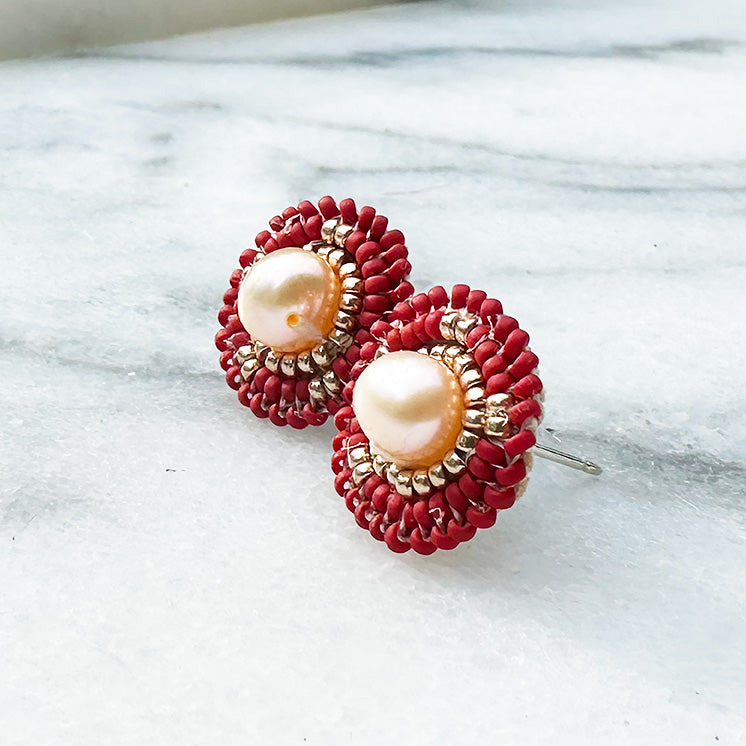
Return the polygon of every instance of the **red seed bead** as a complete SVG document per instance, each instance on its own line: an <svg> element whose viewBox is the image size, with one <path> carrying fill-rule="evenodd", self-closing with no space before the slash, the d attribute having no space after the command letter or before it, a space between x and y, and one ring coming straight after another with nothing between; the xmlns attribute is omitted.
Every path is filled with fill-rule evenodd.
<svg viewBox="0 0 746 746"><path fill-rule="evenodd" d="M519 380L530 373L538 367L538 358L534 353L529 350L523 350L509 368L508 371L515 380Z"/></svg>
<svg viewBox="0 0 746 746"><path fill-rule="evenodd" d="M464 514L469 505L469 503L467 499L456 482L451 482L445 489L445 496L448 503L452 510L460 514Z"/></svg>
<svg viewBox="0 0 746 746"><path fill-rule="evenodd" d="M476 363L481 367L483 367L487 360L491 357L496 354L499 349L499 345L491 339L487 339L480 343L473 352L473 356Z"/></svg>
<svg viewBox="0 0 746 746"><path fill-rule="evenodd" d="M298 204L298 211L304 218L308 219L314 216L318 215L318 211L315 205L311 201L305 200Z"/></svg>
<svg viewBox="0 0 746 746"><path fill-rule="evenodd" d="M251 341L250 336L244 331L240 331L242 332L234 333L231 337L230 342L236 349L245 345L248 345Z"/></svg>
<svg viewBox="0 0 746 746"><path fill-rule="evenodd" d="M257 371L252 380L254 390L259 391L263 391L265 385L267 381L273 374L269 369L265 367L260 367Z"/></svg>
<svg viewBox="0 0 746 746"><path fill-rule="evenodd" d="M387 262L392 264L397 260L408 257L408 252L406 247L403 243L398 243L389 248L383 255L383 257ZM382 242L382 249L384 248Z"/></svg>
<svg viewBox="0 0 746 746"><path fill-rule="evenodd" d="M447 532L450 537L458 543L462 543L471 539L476 534L477 528L469 523L461 525L456 521L454 520L449 523Z"/></svg>
<svg viewBox="0 0 746 746"><path fill-rule="evenodd" d="M415 334L421 342L427 342L430 338L425 329L426 316L419 316L412 325L413 330Z"/></svg>
<svg viewBox="0 0 746 746"><path fill-rule="evenodd" d="M376 212L374 208L369 206L365 206L359 211L358 218L358 230L367 233L370 229L373 221L376 215Z"/></svg>
<svg viewBox="0 0 746 746"><path fill-rule="evenodd" d="M504 358L510 361L514 361L529 342L529 336L523 329L514 329L508 336L503 346L501 353Z"/></svg>
<svg viewBox="0 0 746 746"><path fill-rule="evenodd" d="M530 374L525 376L512 386L510 390L514 397L518 399L522 399L531 397L539 393L543 387L541 380L535 374Z"/></svg>
<svg viewBox="0 0 746 746"><path fill-rule="evenodd" d="M478 479L486 480L490 480L494 473L494 467L475 454L469 460L467 465L468 471Z"/></svg>
<svg viewBox="0 0 746 746"><path fill-rule="evenodd" d="M541 415L541 405L534 399L528 399L521 402L508 410L510 421L519 426L523 424L528 418L539 418Z"/></svg>
<svg viewBox="0 0 746 746"><path fill-rule="evenodd" d="M469 349L473 349L483 339L490 333L490 327L483 325L479 325L473 329L466 337L466 344Z"/></svg>
<svg viewBox="0 0 746 746"><path fill-rule="evenodd" d="M447 533L440 532L440 528L436 527L432 529L430 537L431 541L438 549L445 550L450 550L456 547L459 542Z"/></svg>
<svg viewBox="0 0 746 746"><path fill-rule="evenodd" d="M256 257L258 252L254 249L247 249L240 255L239 259L239 263L242 268L244 268L252 264Z"/></svg>
<svg viewBox="0 0 746 746"><path fill-rule="evenodd" d="M365 295L363 299L363 308L367 311L371 312L377 315L382 313L388 309L388 301L385 295Z"/></svg>
<svg viewBox="0 0 746 746"><path fill-rule="evenodd" d="M403 258L398 260L385 270L385 274L393 280L397 282L402 280L411 270L411 265L408 260Z"/></svg>
<svg viewBox="0 0 746 746"><path fill-rule="evenodd" d="M319 200L318 205L319 209L325 220L326 220L339 216L339 210L334 199L330 196L325 196Z"/></svg>
<svg viewBox="0 0 746 746"><path fill-rule="evenodd" d="M241 384L240 369L239 367L234 365L228 368L225 375L226 381L228 383L229 387L235 390L239 389Z"/></svg>
<svg viewBox="0 0 746 746"><path fill-rule="evenodd" d="M387 523L398 522L404 504L403 497L399 494L395 492L391 494L387 503L387 507L385 515Z"/></svg>
<svg viewBox="0 0 746 746"><path fill-rule="evenodd" d="M415 519L419 525L428 528L434 527L435 523L430 512L429 504L429 500L426 498L415 503L413 507L413 512Z"/></svg>
<svg viewBox="0 0 746 746"><path fill-rule="evenodd" d="M415 320L416 314L412 308L408 303L402 302L395 305L391 313L391 317L396 320L407 322Z"/></svg>
<svg viewBox="0 0 746 746"><path fill-rule="evenodd" d="M392 281L384 275L376 275L365 280L364 285L364 290L366 294L376 294L387 293L392 289L393 285Z"/></svg>
<svg viewBox="0 0 746 746"><path fill-rule="evenodd" d="M274 237L270 237L264 245L263 248L265 255L271 253L279 248L278 244Z"/></svg>
<svg viewBox="0 0 746 746"><path fill-rule="evenodd" d="M289 206L284 210L282 214L283 218L287 221L297 215L298 215L298 211L297 207L293 206Z"/></svg>
<svg viewBox="0 0 746 746"><path fill-rule="evenodd" d="M237 288L231 287L224 293L223 298L223 302L227 305L234 305L237 299L238 292Z"/></svg>
<svg viewBox="0 0 746 746"><path fill-rule="evenodd" d="M332 447L335 452L341 450L345 441L347 436L346 432L342 431L337 433L333 438Z"/></svg>
<svg viewBox="0 0 746 746"><path fill-rule="evenodd" d="M410 350L418 349L421 345L420 339L416 334L414 330L414 324L409 324L400 330L400 336L402 345L405 349Z"/></svg>
<svg viewBox="0 0 746 746"><path fill-rule="evenodd" d="M237 269L232 272L230 279L230 285L237 288L240 284L241 280L243 276L243 273L241 269Z"/></svg>
<svg viewBox="0 0 746 746"><path fill-rule="evenodd" d="M388 272L389 268L383 258L379 257L370 259L363 263L360 269L363 277L365 279L381 274L389 274Z"/></svg>
<svg viewBox="0 0 746 746"><path fill-rule="evenodd" d="M392 292L392 296L394 300L398 301L402 301L411 296L414 291L414 287L410 282L406 281L402 281L396 289Z"/></svg>
<svg viewBox="0 0 746 746"><path fill-rule="evenodd" d="M404 244L405 238L402 232L396 229L388 231L381 237L380 241L382 249L386 251L398 244L400 245Z"/></svg>
<svg viewBox="0 0 746 746"><path fill-rule="evenodd" d="M299 222L295 222L291 228L289 235L293 246L298 247L302 247L308 242L309 238L306 234L303 225Z"/></svg>
<svg viewBox="0 0 746 746"><path fill-rule="evenodd" d="M391 352L400 351L403 347L400 329L393 329L387 333L386 338L386 342L387 346Z"/></svg>
<svg viewBox="0 0 746 746"><path fill-rule="evenodd" d="M461 491L468 500L475 501L480 500L484 489L483 485L475 480L468 472L464 472L458 480L458 484Z"/></svg>
<svg viewBox="0 0 746 746"><path fill-rule="evenodd" d="M511 459L528 450L536 444L536 437L534 432L530 430L521 430L518 434L504 441L503 446L506 454Z"/></svg>
<svg viewBox="0 0 746 746"><path fill-rule="evenodd" d="M448 304L449 300L448 294L442 286L435 286L428 291L428 295L431 301L433 308L443 308Z"/></svg>
<svg viewBox="0 0 746 746"><path fill-rule="evenodd" d="M440 322L446 312L441 309L429 313L425 319L425 330L430 339L440 339Z"/></svg>
<svg viewBox="0 0 746 746"><path fill-rule="evenodd" d="M354 514L356 521L360 527L365 529L369 529L369 522L366 516L368 512L369 508L369 502L364 501L355 506Z"/></svg>
<svg viewBox="0 0 746 746"><path fill-rule="evenodd" d="M295 398L295 380L291 378L286 378L281 381L280 397L282 402L293 402Z"/></svg>
<svg viewBox="0 0 746 746"><path fill-rule="evenodd" d="M410 547L409 543L402 542L398 536L398 532L399 528L398 524L394 524L385 531L384 538L389 549L397 553L403 553L409 551Z"/></svg>
<svg viewBox="0 0 746 746"><path fill-rule="evenodd" d="M215 344L218 350L223 351L228 348L228 340L231 335L226 329L220 329L215 336Z"/></svg>
<svg viewBox="0 0 746 746"><path fill-rule="evenodd" d="M484 461L494 466L502 465L506 464L506 460L505 453L501 446L490 442L482 437L478 442L475 448L476 455Z"/></svg>
<svg viewBox="0 0 746 746"><path fill-rule="evenodd" d="M355 250L355 259L358 264L361 265L380 254L380 245L374 241L365 241Z"/></svg>
<svg viewBox="0 0 746 746"><path fill-rule="evenodd" d="M244 406L249 407L252 394L250 385L247 382L241 385L238 391L238 399L240 403Z"/></svg>
<svg viewBox="0 0 746 746"><path fill-rule="evenodd" d="M423 538L420 528L415 528L410 535L409 542L412 549L417 553L421 555L429 555L433 553L437 550L436 546Z"/></svg>
<svg viewBox="0 0 746 746"><path fill-rule="evenodd" d="M367 445L368 441L367 437L361 432L351 433L347 440L347 447L352 448L358 445L363 444ZM376 474L376 479L381 480Z"/></svg>
<svg viewBox="0 0 746 746"><path fill-rule="evenodd" d="M503 315L499 317L495 325L493 332L496 339L501 343L505 341L511 332L519 327L517 320L511 317Z"/></svg>
<svg viewBox="0 0 746 746"><path fill-rule="evenodd" d="M383 519L383 515L377 514L369 521L368 529L371 535L374 538L379 541L384 541L384 536L382 528Z"/></svg>
<svg viewBox="0 0 746 746"><path fill-rule="evenodd" d="M282 216L276 215L269 220L269 224L273 231L280 231L285 226L285 222Z"/></svg>
<svg viewBox="0 0 746 746"><path fill-rule="evenodd" d="M477 314L480 312L482 304L487 299L487 293L480 290L471 290L467 297L466 307L467 311L473 314Z"/></svg>
<svg viewBox="0 0 746 746"><path fill-rule="evenodd" d="M350 469L345 469L337 475L334 481L335 485L335 489L340 496L344 496L347 489L346 484L348 484L352 473Z"/></svg>
<svg viewBox="0 0 746 746"><path fill-rule="evenodd" d="M391 493L391 487L386 483L380 484L375 488L371 497L371 502L372 506L376 512L382 513L386 510L386 506Z"/></svg>
<svg viewBox="0 0 746 746"><path fill-rule="evenodd" d="M258 248L263 248L268 240L271 238L271 234L268 230L264 230L257 234L255 238L255 243Z"/></svg>
<svg viewBox="0 0 746 746"><path fill-rule="evenodd" d="M458 284L453 286L451 293L451 304L453 308L459 309L465 307L470 291L469 286L462 284Z"/></svg>
<svg viewBox="0 0 746 746"><path fill-rule="evenodd" d="M272 403L268 410L268 416L270 421L275 425L281 427L287 425L287 422L281 412L278 403Z"/></svg>
<svg viewBox="0 0 746 746"><path fill-rule="evenodd" d="M251 410L254 415L260 418L267 418L269 413L263 408L262 403L264 399L264 395L262 393L258 393L251 397L250 401L249 406Z"/></svg>
<svg viewBox="0 0 746 746"><path fill-rule="evenodd" d="M376 215L372 222L369 233L374 240L380 241L387 229L389 219L382 215Z"/></svg>
<svg viewBox="0 0 746 746"><path fill-rule="evenodd" d="M511 487L500 489L496 489L490 486L486 486L484 493L484 500L486 504L498 510L507 509L512 507L516 500L515 488Z"/></svg>
<svg viewBox="0 0 746 746"><path fill-rule="evenodd" d="M349 225L353 225L357 222L358 216L354 199L348 198L342 200L339 204L340 215L344 223Z"/></svg>
<svg viewBox="0 0 746 746"><path fill-rule="evenodd" d="M281 383L279 376L273 374L268 378L263 390L265 395L271 403L275 403L280 401Z"/></svg>
<svg viewBox="0 0 746 746"><path fill-rule="evenodd" d="M486 320L491 320L502 314L503 310L502 304L497 300L488 298L483 303L480 309L480 316Z"/></svg>
<svg viewBox="0 0 746 746"><path fill-rule="evenodd" d="M506 370L508 363L498 354L496 354L487 360L482 367L482 374L484 378L488 380L494 375L502 373ZM510 380L508 385L512 385L512 375Z"/></svg>
<svg viewBox="0 0 746 746"><path fill-rule="evenodd" d="M483 529L492 527L496 520L497 514L494 508L487 506L483 509L480 509L472 505L467 511L466 520L477 528Z"/></svg>
<svg viewBox="0 0 746 746"><path fill-rule="evenodd" d="M235 313L235 305L226 305L220 308L218 315L218 320L220 324L224 327L228 324L230 316Z"/></svg>
<svg viewBox="0 0 746 746"><path fill-rule="evenodd" d="M295 429L301 430L308 426L309 423L304 419L300 417L296 414L292 408L286 412L286 419L288 424Z"/></svg>
<svg viewBox="0 0 746 746"><path fill-rule="evenodd" d="M321 236L321 229L324 221L322 215L314 215L306 221L304 228L309 240L320 240Z"/></svg>
<svg viewBox="0 0 746 746"><path fill-rule="evenodd" d="M513 382L513 378L506 372L504 372L490 377L487 381L486 386L486 390L489 395L506 392Z"/></svg>
<svg viewBox="0 0 746 746"><path fill-rule="evenodd" d="M506 467L497 468L495 471L495 481L502 486L513 486L526 477L526 467L523 459L519 459Z"/></svg>
<svg viewBox="0 0 746 746"><path fill-rule="evenodd" d="M423 292L412 297L409 302L417 314L424 314L430 311L432 307L432 304L429 297Z"/></svg>
<svg viewBox="0 0 746 746"><path fill-rule="evenodd" d="M348 460L345 451L339 450L333 454L331 464L332 470L335 475L340 473L348 464Z"/></svg>
<svg viewBox="0 0 746 746"><path fill-rule="evenodd" d="M302 413L303 418L312 426L319 426L324 424L328 418L328 414L325 412L316 412L312 407L310 403L306 403L303 408Z"/></svg>
<svg viewBox="0 0 746 746"><path fill-rule="evenodd" d="M232 350L226 350L221 352L220 359L220 364L223 369L227 371L229 367L233 364L233 354L234 354Z"/></svg>

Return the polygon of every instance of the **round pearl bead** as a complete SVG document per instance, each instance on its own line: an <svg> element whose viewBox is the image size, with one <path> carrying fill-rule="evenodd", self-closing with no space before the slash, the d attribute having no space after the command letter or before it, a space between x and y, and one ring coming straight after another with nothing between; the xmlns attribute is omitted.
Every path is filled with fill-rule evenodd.
<svg viewBox="0 0 746 746"><path fill-rule="evenodd" d="M254 340L264 343L278 352L291 353L309 349L331 331L340 296L340 285L337 276L328 263L313 252L298 248L284 248L272 252L255 263L240 284L237 301L237 310L240 321Z"/></svg>
<svg viewBox="0 0 746 746"><path fill-rule="evenodd" d="M411 351L399 351L386 354L375 360L363 371L355 385L352 405L360 426L370 443L370 450L405 468L427 468L442 459L454 446L461 428L464 405L463 393L455 374L441 362L424 354Z"/></svg>

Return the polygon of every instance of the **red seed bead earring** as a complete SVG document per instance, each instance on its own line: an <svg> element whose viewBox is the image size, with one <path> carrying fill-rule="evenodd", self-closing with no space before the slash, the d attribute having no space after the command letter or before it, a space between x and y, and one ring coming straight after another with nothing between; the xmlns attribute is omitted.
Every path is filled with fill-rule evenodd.
<svg viewBox="0 0 746 746"><path fill-rule="evenodd" d="M602 469L590 462L536 444L536 430L542 418L543 385L537 374L538 358L528 347L529 337L514 318L503 314L502 303L464 285L455 285L450 295L441 286L397 304L387 318L375 321L370 328L373 339L363 344L343 392L345 405L336 412L333 466L336 488L359 525L394 551L430 554L439 549L451 549L473 537L478 529L492 527L500 510L510 508L526 488L533 453L597 475Z"/></svg>
<svg viewBox="0 0 746 746"><path fill-rule="evenodd" d="M288 424L296 428L322 424L342 403L341 394L363 346L374 341L370 328L414 291L407 278L411 268L402 231L389 229L387 218L366 206L358 211L352 198L336 203L329 195L315 205L307 200L269 220L270 229L256 235L256 247L245 250L239 258L240 268L234 271L218 317L221 327L215 340L228 385L238 392L238 400L260 418L267 418L276 425Z"/></svg>

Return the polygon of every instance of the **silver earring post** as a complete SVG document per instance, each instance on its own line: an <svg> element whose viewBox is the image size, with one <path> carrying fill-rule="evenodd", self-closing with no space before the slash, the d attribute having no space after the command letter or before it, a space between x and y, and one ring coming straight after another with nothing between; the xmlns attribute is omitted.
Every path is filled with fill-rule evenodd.
<svg viewBox="0 0 746 746"><path fill-rule="evenodd" d="M602 468L598 465L590 461L547 446L536 444L532 450L535 455L565 466L596 476L602 474Z"/></svg>

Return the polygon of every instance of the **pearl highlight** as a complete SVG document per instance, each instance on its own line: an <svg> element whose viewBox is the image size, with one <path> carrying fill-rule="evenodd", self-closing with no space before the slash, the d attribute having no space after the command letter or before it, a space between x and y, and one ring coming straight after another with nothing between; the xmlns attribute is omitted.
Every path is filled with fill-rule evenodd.
<svg viewBox="0 0 746 746"><path fill-rule="evenodd" d="M301 248L286 248L276 250L257 261L242 280L237 297L237 313L242 324L253 339L267 345L277 352L292 353L310 349L331 331L340 296L340 285L338 277L330 265L315 253Z"/></svg>
<svg viewBox="0 0 746 746"><path fill-rule="evenodd" d="M426 468L440 461L454 446L461 430L464 401L463 393L455 374L441 362L425 354L412 351L397 351L385 354L371 363L361 374L355 385L352 405L360 426L370 443L370 450L404 468Z"/></svg>

